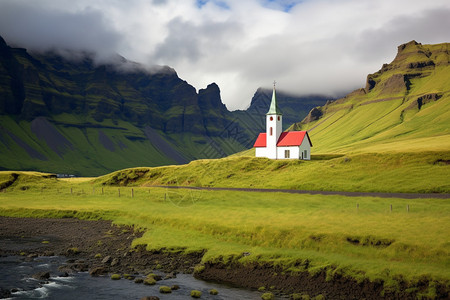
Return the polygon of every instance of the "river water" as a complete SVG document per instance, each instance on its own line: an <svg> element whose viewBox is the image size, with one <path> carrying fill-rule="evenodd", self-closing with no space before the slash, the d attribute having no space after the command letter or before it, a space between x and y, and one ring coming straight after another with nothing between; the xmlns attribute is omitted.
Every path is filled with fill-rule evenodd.
<svg viewBox="0 0 450 300"><path fill-rule="evenodd" d="M236 288L220 284L206 282L195 279L192 275L178 274L176 278L159 281L153 286L138 284L131 280L124 279L118 280L111 280L109 276L92 277L86 272L75 273L65 278L57 268L67 260L63 257L39 257L27 262L24 257L16 256L9 256L0 258L0 287L4 290L13 290L9 299L140 299L146 296L156 296L162 299L192 299L189 292L194 289L202 292L201 299L261 299L261 292ZM181 288L169 294L160 294L158 288L162 285L170 286L177 285ZM39 272L50 272L51 277L44 281L33 279L32 275ZM210 295L208 291L212 289L218 289L219 295Z"/></svg>

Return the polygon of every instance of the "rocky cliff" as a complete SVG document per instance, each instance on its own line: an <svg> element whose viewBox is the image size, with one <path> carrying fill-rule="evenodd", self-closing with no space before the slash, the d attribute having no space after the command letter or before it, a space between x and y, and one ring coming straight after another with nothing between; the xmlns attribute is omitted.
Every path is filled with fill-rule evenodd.
<svg viewBox="0 0 450 300"><path fill-rule="evenodd" d="M10 47L0 36L0 140L1 150L0 169L27 169L87 175L95 175L121 168L146 165L151 166L175 163L184 163L197 158L213 158L228 155L251 147L257 135L264 127L258 120L263 118L268 106L267 91L258 90L248 111L229 112L222 102L219 88L215 82L196 92L195 88L180 78L174 70L166 66L155 66L148 68L119 57L109 63L98 64L86 53L79 53L66 57L53 53L31 53L24 49ZM295 97L279 95L280 104L287 103L285 115L288 121L306 113L303 102L295 103Z"/></svg>

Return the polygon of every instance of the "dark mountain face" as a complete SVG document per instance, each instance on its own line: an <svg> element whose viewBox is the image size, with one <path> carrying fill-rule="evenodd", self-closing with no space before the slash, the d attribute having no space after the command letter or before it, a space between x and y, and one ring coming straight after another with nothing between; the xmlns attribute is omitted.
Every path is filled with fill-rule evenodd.
<svg viewBox="0 0 450 300"><path fill-rule="evenodd" d="M214 83L199 91L180 78L174 70L168 67L155 67L150 71L121 57L118 63L97 65L88 55L78 55L78 59L68 60L54 53L30 53L24 49L10 47L0 37L0 140L1 150L0 169L33 169L54 172L74 173L84 175L95 175L121 168L146 165L150 166L174 163L180 163L199 158L213 158L231 154L251 147L258 133L264 129L264 118L270 101L271 91L258 89L248 110L230 112L222 102L219 87ZM298 98L278 92L280 106L284 114L285 128L293 121L305 116L312 106L318 106L326 101L322 98ZM84 163L73 166L75 161Z"/></svg>
<svg viewBox="0 0 450 300"><path fill-rule="evenodd" d="M283 115L283 130L287 129L290 125L305 117L311 109L325 104L330 98L326 96L320 95L297 96L282 92L281 90L276 92L279 107ZM265 130L265 115L269 107L273 90L260 88L254 93L250 106L247 110L247 112L255 116L258 121L254 123L259 125L259 130Z"/></svg>

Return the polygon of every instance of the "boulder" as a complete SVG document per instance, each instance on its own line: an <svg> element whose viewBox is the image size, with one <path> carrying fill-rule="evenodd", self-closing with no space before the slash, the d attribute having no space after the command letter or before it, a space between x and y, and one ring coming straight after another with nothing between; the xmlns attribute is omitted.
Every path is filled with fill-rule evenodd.
<svg viewBox="0 0 450 300"><path fill-rule="evenodd" d="M50 272L46 271L48 272L43 271L45 272L39 272L32 275L32 278L39 280L45 280L50 278Z"/></svg>
<svg viewBox="0 0 450 300"><path fill-rule="evenodd" d="M170 287L166 286L160 286L159 288L159 292L165 294L167 294L172 292L172 289Z"/></svg>
<svg viewBox="0 0 450 300"><path fill-rule="evenodd" d="M104 264L106 264L110 262L111 260L111 256L105 256L101 262Z"/></svg>
<svg viewBox="0 0 450 300"><path fill-rule="evenodd" d="M0 298L9 298L11 296L11 292L8 290L4 289L0 287Z"/></svg>
<svg viewBox="0 0 450 300"><path fill-rule="evenodd" d="M118 258L114 258L111 263L111 267L113 267L119 264L119 259Z"/></svg>
<svg viewBox="0 0 450 300"><path fill-rule="evenodd" d="M103 267L94 267L89 270L89 274L94 277L97 277L98 276L107 274L107 270Z"/></svg>
<svg viewBox="0 0 450 300"><path fill-rule="evenodd" d="M173 272L166 274L167 275L163 278L166 280L168 279L172 279L176 278L176 273L174 272Z"/></svg>
<svg viewBox="0 0 450 300"><path fill-rule="evenodd" d="M144 281L144 279L142 278L137 278L133 281L138 284L145 282Z"/></svg>
<svg viewBox="0 0 450 300"><path fill-rule="evenodd" d="M202 294L201 291L197 290L193 290L190 292L190 296L193 298L200 298Z"/></svg>

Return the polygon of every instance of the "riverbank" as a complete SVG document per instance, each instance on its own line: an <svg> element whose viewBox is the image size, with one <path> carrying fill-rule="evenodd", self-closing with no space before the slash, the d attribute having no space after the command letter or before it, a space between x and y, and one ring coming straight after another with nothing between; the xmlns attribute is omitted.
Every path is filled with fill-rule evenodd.
<svg viewBox="0 0 450 300"><path fill-rule="evenodd" d="M412 286L398 280L399 287L388 291L384 282L357 281L351 278L339 276L338 271L333 274L324 270L312 275L308 271L291 273L271 264L250 264L244 265L234 260L210 262L202 262L203 252L182 253L181 251L146 251L143 246L131 247L132 240L141 236L140 232L135 231L130 227L120 227L113 225L108 221L88 221L69 218L63 219L41 219L0 217L0 237L1 243L0 256L20 255L30 259L37 256L63 255L70 258L59 268L60 272L90 272L93 276L112 273L125 274L148 274L158 270L172 277L178 272L193 273L198 279L227 283L242 287L274 292L279 295L307 295L311 297L322 296L328 299L344 298L349 299L374 299L387 298L414 299L431 284L435 284L436 297L444 299L449 295L445 286L430 282L426 278Z"/></svg>
<svg viewBox="0 0 450 300"><path fill-rule="evenodd" d="M68 218L62 219L0 217L0 256L22 256L26 262L42 256L63 256L69 259L58 268L58 274L51 275L67 276L77 272L88 272L93 276L105 275L114 273L121 274L151 274L155 269L165 273L167 277L175 277L177 272L192 273L195 265L199 263L202 257L202 253L194 253L179 255L175 253L161 252L148 252L142 247L131 248L131 242L142 234L130 227L116 226L109 221L91 221ZM0 298L7 297L11 292L1 287Z"/></svg>

